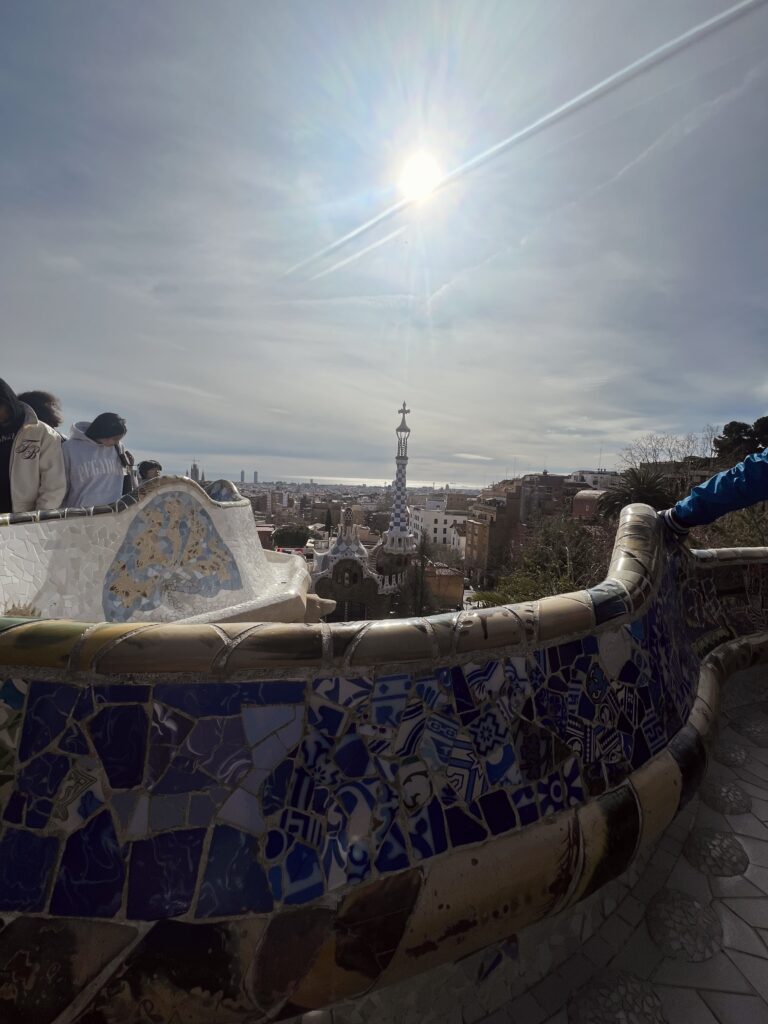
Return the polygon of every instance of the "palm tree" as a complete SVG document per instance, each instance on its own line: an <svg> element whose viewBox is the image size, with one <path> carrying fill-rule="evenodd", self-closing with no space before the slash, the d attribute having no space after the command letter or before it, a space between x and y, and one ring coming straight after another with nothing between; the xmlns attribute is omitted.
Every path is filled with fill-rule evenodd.
<svg viewBox="0 0 768 1024"><path fill-rule="evenodd" d="M598 501L599 514L605 518L612 519L617 518L623 506L637 502L648 504L657 511L671 506L675 500L671 492L669 480L660 472L651 468L640 467L628 469L622 473L620 482L606 489Z"/></svg>

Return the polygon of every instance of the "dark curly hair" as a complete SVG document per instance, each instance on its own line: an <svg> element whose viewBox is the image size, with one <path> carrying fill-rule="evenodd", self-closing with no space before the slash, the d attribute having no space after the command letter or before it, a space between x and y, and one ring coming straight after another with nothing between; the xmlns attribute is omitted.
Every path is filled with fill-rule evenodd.
<svg viewBox="0 0 768 1024"><path fill-rule="evenodd" d="M59 427L63 420L60 400L51 393L40 390L32 390L16 395L19 400L31 407L40 421L55 429Z"/></svg>

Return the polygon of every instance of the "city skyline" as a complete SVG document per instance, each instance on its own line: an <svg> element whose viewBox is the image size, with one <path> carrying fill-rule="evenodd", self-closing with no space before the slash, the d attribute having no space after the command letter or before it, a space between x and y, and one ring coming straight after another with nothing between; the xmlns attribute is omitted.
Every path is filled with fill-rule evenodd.
<svg viewBox="0 0 768 1024"><path fill-rule="evenodd" d="M194 451L206 472L237 479L243 465L257 465L261 477L387 480L391 475L397 407L405 395L411 409L413 478L473 485L527 472L616 465L619 450L646 431L686 433L734 419L752 421L768 409L764 274L768 258L767 5L742 6L713 30L700 30L733 7L724 0L539 2L396 0L370 13L348 0L268 6L233 0L223 14L201 0L169 0L161 6L80 0L75 9L43 0L7 7L2 38L0 299L5 316L3 376L17 389L44 388L60 395L68 425L110 408L127 417L129 449L171 468L187 465ZM449 180L417 202L412 181L402 192L404 171L423 152ZM691 42L668 53L664 47L688 33ZM656 53L639 74L626 72Z"/></svg>

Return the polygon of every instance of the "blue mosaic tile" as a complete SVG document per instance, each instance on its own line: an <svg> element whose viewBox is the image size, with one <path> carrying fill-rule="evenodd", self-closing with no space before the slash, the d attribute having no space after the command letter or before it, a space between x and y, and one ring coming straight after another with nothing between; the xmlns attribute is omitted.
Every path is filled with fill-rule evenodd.
<svg viewBox="0 0 768 1024"><path fill-rule="evenodd" d="M28 798L17 791L13 791L9 797L3 813L3 820L16 824L22 824L25 809Z"/></svg>
<svg viewBox="0 0 768 1024"><path fill-rule="evenodd" d="M444 812L451 845L456 847L486 840L489 836L486 828L476 819L460 807L456 806L448 806Z"/></svg>
<svg viewBox="0 0 768 1024"><path fill-rule="evenodd" d="M425 762L417 758L409 758L400 765L398 776L398 781L401 793L400 803L409 814L424 806L431 798L433 794L432 778Z"/></svg>
<svg viewBox="0 0 768 1024"><path fill-rule="evenodd" d="M469 803L488 788L488 784L468 733L459 733L454 740L446 771L447 779L465 803Z"/></svg>
<svg viewBox="0 0 768 1024"><path fill-rule="evenodd" d="M339 744L333 756L338 767L347 778L359 778L370 772L371 766L368 749L364 741L357 733L353 725L348 731Z"/></svg>
<svg viewBox="0 0 768 1024"><path fill-rule="evenodd" d="M44 909L47 891L52 871L58 855L59 843L55 837L44 837L22 830L7 828L0 839L0 910L10 912L38 912Z"/></svg>
<svg viewBox="0 0 768 1024"><path fill-rule="evenodd" d="M150 728L150 741L153 747L161 746L168 747L179 747L186 738L195 722L176 711L169 708L156 701L152 704L152 716Z"/></svg>
<svg viewBox="0 0 768 1024"><path fill-rule="evenodd" d="M46 748L63 731L78 696L78 688L66 684L34 681L30 683L19 750L19 760L25 761Z"/></svg>
<svg viewBox="0 0 768 1024"><path fill-rule="evenodd" d="M238 915L248 913L269 913L273 908L273 899L264 870L259 862L258 841L251 836L225 825L215 827L212 837L195 916L201 918Z"/></svg>
<svg viewBox="0 0 768 1024"><path fill-rule="evenodd" d="M617 581L607 580L601 584L588 590L594 609L596 623L599 625L624 615L631 613L631 602L625 587Z"/></svg>
<svg viewBox="0 0 768 1024"><path fill-rule="evenodd" d="M567 793L560 772L553 772L537 782L537 795L542 817L564 810L567 804Z"/></svg>
<svg viewBox="0 0 768 1024"><path fill-rule="evenodd" d="M418 755L435 771L449 764L454 742L459 730L457 721L443 714L436 713L429 716L426 722L418 747Z"/></svg>
<svg viewBox="0 0 768 1024"><path fill-rule="evenodd" d="M448 843L442 806L437 798L433 798L425 807L409 817L408 822L408 832L415 861L427 859L445 851L448 847Z"/></svg>
<svg viewBox="0 0 768 1024"><path fill-rule="evenodd" d="M57 792L60 785L70 768L70 759L62 754L47 753L39 756L26 764L18 773L16 781L17 789L22 793L30 797L41 797L52 798Z"/></svg>
<svg viewBox="0 0 768 1024"><path fill-rule="evenodd" d="M156 795L151 797L149 805L149 828L154 832L179 827L185 825L189 798L186 794L173 794L169 795Z"/></svg>
<svg viewBox="0 0 768 1024"><path fill-rule="evenodd" d="M152 920L173 917L186 913L191 905L205 833L204 829L190 829L163 833L151 839L135 841L131 845L128 891L127 914L129 919Z"/></svg>
<svg viewBox="0 0 768 1024"><path fill-rule="evenodd" d="M388 873L401 870L410 867L410 859L404 836L399 824L395 822L387 832L380 844L375 860L375 868L382 873Z"/></svg>
<svg viewBox="0 0 768 1024"><path fill-rule="evenodd" d="M291 782L294 765L293 759L285 758L268 777L264 784L262 792L262 804L264 813L268 815L276 812L285 806L288 789Z"/></svg>
<svg viewBox="0 0 768 1024"><path fill-rule="evenodd" d="M498 695L505 683L505 674L501 663L497 661L490 661L478 667L470 666L464 666L464 674L475 703L481 703L490 697L494 697Z"/></svg>
<svg viewBox="0 0 768 1024"><path fill-rule="evenodd" d="M466 726L479 716L479 712L476 708L471 692L461 668L453 667L450 671L451 687L456 711L462 724Z"/></svg>
<svg viewBox="0 0 768 1024"><path fill-rule="evenodd" d="M486 776L491 787L504 783L517 784L522 781L522 775L517 762L514 746L508 742L496 747L482 761Z"/></svg>
<svg viewBox="0 0 768 1024"><path fill-rule="evenodd" d="M580 764L578 759L574 757L565 762L562 767L561 773L565 790L565 802L568 807L581 805L586 801L587 795L582 777Z"/></svg>
<svg viewBox="0 0 768 1024"><path fill-rule="evenodd" d="M117 683L93 685L92 690L96 704L134 703L132 704L146 703L150 696L150 686L145 684Z"/></svg>
<svg viewBox="0 0 768 1024"><path fill-rule="evenodd" d="M262 805L258 798L244 789L238 789L233 792L223 804L218 812L218 818L253 834L263 834L266 830L265 820L262 811L269 813Z"/></svg>
<svg viewBox="0 0 768 1024"><path fill-rule="evenodd" d="M117 819L121 827L125 828L133 815L139 795L135 790L126 792L114 794L110 803L112 809L117 816Z"/></svg>
<svg viewBox="0 0 768 1024"><path fill-rule="evenodd" d="M242 724L239 716L221 719L207 719L197 722L180 749L180 755L189 757L194 763L196 768L200 768L221 784L236 785L239 781L252 767L251 754L246 745Z"/></svg>
<svg viewBox="0 0 768 1024"><path fill-rule="evenodd" d="M301 840L307 844L316 848L320 848L324 841L324 822L314 815L298 811L292 808L288 808L280 814L279 823L280 829L287 835Z"/></svg>
<svg viewBox="0 0 768 1024"><path fill-rule="evenodd" d="M168 768L157 783L152 788L155 794L168 794L204 791L215 784L213 778L197 767L191 757L178 755L172 759Z"/></svg>
<svg viewBox="0 0 768 1024"><path fill-rule="evenodd" d="M137 786L142 782L148 732L148 718L146 708L136 705L105 706L90 722L88 726L93 744L99 755L112 788L119 789Z"/></svg>
<svg viewBox="0 0 768 1024"><path fill-rule="evenodd" d="M193 793L190 797L188 816L188 824L192 827L207 827L216 815L218 811L218 804L211 797L208 793Z"/></svg>
<svg viewBox="0 0 768 1024"><path fill-rule="evenodd" d="M392 746L392 751L396 757L408 757L416 753L425 728L426 722L425 710L420 701L406 707L402 715L399 728Z"/></svg>
<svg viewBox="0 0 768 1024"><path fill-rule="evenodd" d="M256 745L263 741L268 735L294 722L301 714L301 709L294 705L272 705L270 706L247 706L242 708L242 721L245 738L250 746ZM337 712L339 716L343 718L343 712Z"/></svg>
<svg viewBox="0 0 768 1024"><path fill-rule="evenodd" d="M511 797L517 817L520 822L521 826L529 825L538 820L540 816L535 794L533 786L522 786L512 792Z"/></svg>
<svg viewBox="0 0 768 1024"><path fill-rule="evenodd" d="M88 790L82 794L78 803L77 812L83 820L86 820L94 814L99 808L103 806L103 802L96 797L92 790Z"/></svg>
<svg viewBox="0 0 768 1024"><path fill-rule="evenodd" d="M378 677L374 684L373 692L370 704L373 724L389 726L397 728L406 705L412 682L411 675L389 675Z"/></svg>
<svg viewBox="0 0 768 1024"><path fill-rule="evenodd" d="M313 775L302 768L297 768L294 773L288 801L291 806L300 810L310 810L314 804L316 785Z"/></svg>
<svg viewBox="0 0 768 1024"><path fill-rule="evenodd" d="M91 752L86 739L79 727L73 723L62 735L58 744L59 750L68 753L76 755L86 756Z"/></svg>
<svg viewBox="0 0 768 1024"><path fill-rule="evenodd" d="M503 790L495 790L479 797L478 801L489 830L494 836L510 830L519 823L513 806L507 793Z"/></svg>
<svg viewBox="0 0 768 1024"><path fill-rule="evenodd" d="M14 710L22 710L25 694L15 685L13 680L7 679L0 686L0 700Z"/></svg>
<svg viewBox="0 0 768 1024"><path fill-rule="evenodd" d="M349 708L357 706L366 700L373 690L373 684L371 680L361 677L350 678L342 677L322 677L314 680L313 687L316 694L338 705Z"/></svg>
<svg viewBox="0 0 768 1024"><path fill-rule="evenodd" d="M354 884L358 884L366 880L370 876L372 869L369 841L357 840L350 843L347 851L346 872L347 881Z"/></svg>
<svg viewBox="0 0 768 1024"><path fill-rule="evenodd" d="M79 722L91 715L94 709L94 704L92 688L88 686L81 689L77 698L73 713L73 718Z"/></svg>
<svg viewBox="0 0 768 1024"><path fill-rule="evenodd" d="M273 733L268 736L253 748L252 755L252 762L254 767L268 770L273 769L285 758L288 752L285 746L281 741L277 734Z"/></svg>
<svg viewBox="0 0 768 1024"><path fill-rule="evenodd" d="M113 917L120 908L125 877L125 866L109 810L104 810L67 839L51 901L51 914L65 916Z"/></svg>
<svg viewBox="0 0 768 1024"><path fill-rule="evenodd" d="M291 905L303 904L322 895L324 891L324 881L317 851L297 841L288 852L282 866L283 875L281 897L284 903Z"/></svg>
<svg viewBox="0 0 768 1024"><path fill-rule="evenodd" d="M303 703L306 684L301 681L266 681L243 683L207 683L157 684L154 689L154 696L157 701L178 709L196 719L209 716L239 715L242 704L281 704Z"/></svg>

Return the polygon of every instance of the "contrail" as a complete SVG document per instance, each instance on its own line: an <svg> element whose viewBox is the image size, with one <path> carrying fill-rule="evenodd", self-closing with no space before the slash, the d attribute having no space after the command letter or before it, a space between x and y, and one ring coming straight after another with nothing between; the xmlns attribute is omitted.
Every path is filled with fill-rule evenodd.
<svg viewBox="0 0 768 1024"><path fill-rule="evenodd" d="M747 13L765 4L767 0L742 0L737 4L697 25L625 66L533 122L446 173L434 190L438 191L459 177L476 168L511 147L597 99L621 85ZM286 271L284 276L291 275L331 253L412 205L414 200L403 199Z"/></svg>
<svg viewBox="0 0 768 1024"><path fill-rule="evenodd" d="M325 276L355 261L375 249L393 239L405 231L405 225L388 234L343 260L337 262L330 267L312 276L309 280L316 280Z"/></svg>

